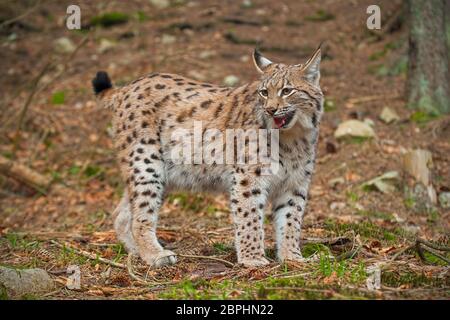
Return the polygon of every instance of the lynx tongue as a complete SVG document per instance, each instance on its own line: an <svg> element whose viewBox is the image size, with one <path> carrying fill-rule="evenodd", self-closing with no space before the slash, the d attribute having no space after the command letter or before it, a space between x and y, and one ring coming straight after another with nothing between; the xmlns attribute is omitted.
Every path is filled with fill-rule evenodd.
<svg viewBox="0 0 450 320"><path fill-rule="evenodd" d="M274 122L276 127L279 129L279 128L283 127L286 122L286 117L280 117L278 118L274 118Z"/></svg>

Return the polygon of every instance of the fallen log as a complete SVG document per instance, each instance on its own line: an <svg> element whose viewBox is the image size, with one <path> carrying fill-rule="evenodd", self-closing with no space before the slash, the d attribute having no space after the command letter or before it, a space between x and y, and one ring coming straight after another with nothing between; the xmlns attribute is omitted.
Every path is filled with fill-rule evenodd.
<svg viewBox="0 0 450 320"><path fill-rule="evenodd" d="M45 193L49 189L52 179L39 173L28 167L17 162L4 157L0 155L0 173L10 177L17 180L38 191Z"/></svg>

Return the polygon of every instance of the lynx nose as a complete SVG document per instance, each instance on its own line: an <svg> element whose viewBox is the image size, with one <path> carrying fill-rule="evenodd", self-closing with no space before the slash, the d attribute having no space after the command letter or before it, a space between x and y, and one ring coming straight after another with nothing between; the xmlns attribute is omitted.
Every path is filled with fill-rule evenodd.
<svg viewBox="0 0 450 320"><path fill-rule="evenodd" d="M267 108L266 111L272 116L274 115L277 110L276 108Z"/></svg>

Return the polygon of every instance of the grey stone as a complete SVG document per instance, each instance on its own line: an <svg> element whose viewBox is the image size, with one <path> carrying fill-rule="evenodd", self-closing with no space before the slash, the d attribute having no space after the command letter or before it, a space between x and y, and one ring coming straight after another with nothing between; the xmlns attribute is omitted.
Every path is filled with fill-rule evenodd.
<svg viewBox="0 0 450 320"><path fill-rule="evenodd" d="M375 133L371 126L364 122L357 120L350 120L340 123L334 134L335 138L354 137L359 137L370 138L375 137Z"/></svg>
<svg viewBox="0 0 450 320"><path fill-rule="evenodd" d="M55 286L54 282L45 270L37 268L31 269L14 269L0 266L0 288L6 291L8 298L20 298L27 294L42 294L54 290Z"/></svg>
<svg viewBox="0 0 450 320"><path fill-rule="evenodd" d="M238 77L234 75L229 75L225 77L223 81L224 85L231 87L237 85L239 82L240 81Z"/></svg>

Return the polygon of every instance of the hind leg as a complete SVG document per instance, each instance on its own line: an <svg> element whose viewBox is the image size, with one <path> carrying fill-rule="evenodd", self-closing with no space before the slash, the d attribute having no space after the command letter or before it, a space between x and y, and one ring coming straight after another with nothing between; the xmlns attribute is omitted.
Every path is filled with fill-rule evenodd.
<svg viewBox="0 0 450 320"><path fill-rule="evenodd" d="M154 267L159 267L170 264L176 263L176 255L172 252L163 248L157 240L156 231L159 210L163 202L165 179L164 163L162 157L159 141L153 137L151 132L145 131L141 131L136 140L132 142L130 146L121 152L121 156L126 160L122 169L127 182L129 201L129 206L131 213L131 233L137 248L140 257L148 264Z"/></svg>
<svg viewBox="0 0 450 320"><path fill-rule="evenodd" d="M138 250L136 242L134 240L131 228L132 222L132 216L131 209L128 196L128 192L125 190L124 194L119 204L112 215L115 216L114 227L119 241L123 243L125 247L128 252L134 254L138 254Z"/></svg>

